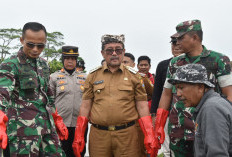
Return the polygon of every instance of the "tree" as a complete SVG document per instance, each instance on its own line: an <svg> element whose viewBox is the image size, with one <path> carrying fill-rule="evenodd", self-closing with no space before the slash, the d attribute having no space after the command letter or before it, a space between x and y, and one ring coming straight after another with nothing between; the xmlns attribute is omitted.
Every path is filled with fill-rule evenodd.
<svg viewBox="0 0 232 157"><path fill-rule="evenodd" d="M55 71L60 70L63 66L62 62L55 59L54 59L50 62L49 63L50 69L50 73L54 73Z"/></svg>
<svg viewBox="0 0 232 157"><path fill-rule="evenodd" d="M0 29L0 55L1 53L0 62L2 62L6 57L6 55L10 54L12 50L18 49L20 46L20 42L16 42L15 40L18 39L18 41L21 36L22 32L22 30L20 29L8 28L10 29Z"/></svg>
<svg viewBox="0 0 232 157"><path fill-rule="evenodd" d="M59 32L51 32L53 33L48 33L47 35L47 39L46 48L44 49L43 58L44 56L47 60L52 59L52 60L58 58L56 57L60 57L62 52L61 47L65 44L62 40L64 39L63 34Z"/></svg>

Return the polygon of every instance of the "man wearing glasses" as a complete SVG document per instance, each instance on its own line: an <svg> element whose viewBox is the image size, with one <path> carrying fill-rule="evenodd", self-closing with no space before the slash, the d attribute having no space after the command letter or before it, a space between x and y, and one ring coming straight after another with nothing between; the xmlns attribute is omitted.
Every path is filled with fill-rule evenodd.
<svg viewBox="0 0 232 157"><path fill-rule="evenodd" d="M34 22L29 22L24 25L22 35L20 39L22 46L17 54L12 56L8 59L4 60L0 67L0 148L5 149L8 143L10 152L10 156L65 156L65 155L60 145L59 139L68 139L68 131L61 118L55 109L54 102L54 98L49 85L49 68L46 61L39 57L45 46L47 33L45 28L42 24Z"/></svg>
<svg viewBox="0 0 232 157"><path fill-rule="evenodd" d="M138 139L138 132L134 122L140 117L140 124L145 135L145 140L144 140L148 153L153 155L156 153L154 147L154 134L151 117L149 115L149 111L147 103L147 97L145 92L144 85L139 78L139 74L131 68L121 64L125 53L124 42L124 35L102 35L102 55L107 63L91 71L86 80L84 86L84 91L79 116L78 116L73 147L76 157L80 156L80 152L82 152L85 143L84 138L84 134L88 121L92 124L89 137L89 148L90 156L95 157L110 157L114 156L116 157L123 156L140 157L140 153Z"/></svg>

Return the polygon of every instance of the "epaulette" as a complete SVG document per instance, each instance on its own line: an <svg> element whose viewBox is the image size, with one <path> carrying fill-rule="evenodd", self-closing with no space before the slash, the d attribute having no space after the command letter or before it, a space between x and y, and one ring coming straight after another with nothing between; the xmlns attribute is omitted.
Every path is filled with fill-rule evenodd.
<svg viewBox="0 0 232 157"><path fill-rule="evenodd" d="M133 68L129 66L125 66L126 68L127 69L131 72L135 74L138 72L138 71Z"/></svg>
<svg viewBox="0 0 232 157"><path fill-rule="evenodd" d="M92 73L97 70L101 68L103 66L98 66L89 71L89 73Z"/></svg>

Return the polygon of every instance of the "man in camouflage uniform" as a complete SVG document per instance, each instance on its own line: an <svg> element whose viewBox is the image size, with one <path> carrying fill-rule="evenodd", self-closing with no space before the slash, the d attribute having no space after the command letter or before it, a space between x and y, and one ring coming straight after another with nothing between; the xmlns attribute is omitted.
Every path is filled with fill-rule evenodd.
<svg viewBox="0 0 232 157"><path fill-rule="evenodd" d="M59 115L63 118L64 122L67 127L69 132L69 136L67 140L63 140L61 141L63 150L65 151L67 157L75 157L72 148L73 138L74 140L75 129L77 118L79 112L81 101L81 99L84 88L83 86L87 75L81 71L78 70L77 65L77 59L79 55L78 51L78 47L72 46L63 46L62 49L62 62L64 66L62 69L52 74L50 78L50 85L53 92L55 96L55 106L57 107ZM84 156L85 152L84 150L81 155Z"/></svg>
<svg viewBox="0 0 232 157"><path fill-rule="evenodd" d="M66 139L68 135L67 129L64 124L62 118L55 112L54 99L52 92L49 86L49 68L45 60L39 57L45 46L47 33L44 26L35 22L29 22L24 25L22 35L20 41L23 46L16 55L14 55L4 61L3 62L0 67L0 147L5 149L7 144L7 135L8 137L8 142L10 150L10 157L21 156L30 156L34 157L41 156L50 156L54 157L61 156L66 156L60 146L58 135L62 139ZM7 124L7 130L5 129ZM9 122L7 122L9 118Z"/></svg>
<svg viewBox="0 0 232 157"><path fill-rule="evenodd" d="M193 156L194 127L194 120L192 119L192 115L194 111L194 108L185 108L184 103L176 96L176 92L175 88L172 84L168 83L168 80L173 77L178 67L190 63L201 64L205 66L207 70L209 79L216 86L215 89L217 92L221 93L226 96L228 100L232 101L232 78L230 66L230 61L228 57L220 53L206 49L206 47L202 45L202 35L201 22L198 20L193 20L191 21L186 21L179 24L176 26L177 33L172 36L172 38L177 38L177 45L180 45L185 53L179 56L172 59L168 68L167 77L157 112L155 123L156 143L158 145L162 144L164 140L164 134L163 130L168 114L170 120L169 125L170 147L172 151L172 155L180 157L185 156ZM170 115L168 110L171 105Z"/></svg>

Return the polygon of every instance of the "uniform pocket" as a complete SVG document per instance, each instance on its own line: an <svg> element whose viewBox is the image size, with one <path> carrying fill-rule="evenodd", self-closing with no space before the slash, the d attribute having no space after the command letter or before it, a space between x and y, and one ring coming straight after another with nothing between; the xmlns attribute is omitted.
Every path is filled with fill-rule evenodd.
<svg viewBox="0 0 232 157"><path fill-rule="evenodd" d="M122 85L124 84L120 85L119 84L118 89L120 93L120 99L125 100L131 100L131 99L134 95L132 86L126 85Z"/></svg>
<svg viewBox="0 0 232 157"><path fill-rule="evenodd" d="M106 98L104 97L108 95L107 94L105 90L105 84L98 84L93 86L94 96L94 100L96 104L99 104L101 100L102 102L103 98Z"/></svg>
<svg viewBox="0 0 232 157"><path fill-rule="evenodd" d="M20 96L22 96L24 100L29 100L29 101L33 100L37 100L38 98L39 97L37 92L36 91L37 87L38 89L38 81L36 76L34 75L20 75L19 78L20 85L20 89L24 91L25 92L19 92Z"/></svg>
<svg viewBox="0 0 232 157"><path fill-rule="evenodd" d="M97 84L99 85L94 85L93 90L94 90L94 94L95 92L99 94L104 90L105 86L105 84Z"/></svg>
<svg viewBox="0 0 232 157"><path fill-rule="evenodd" d="M56 92L56 96L58 96L58 95L63 93L68 92L69 88L68 90L68 83L64 80L58 80L57 83Z"/></svg>

